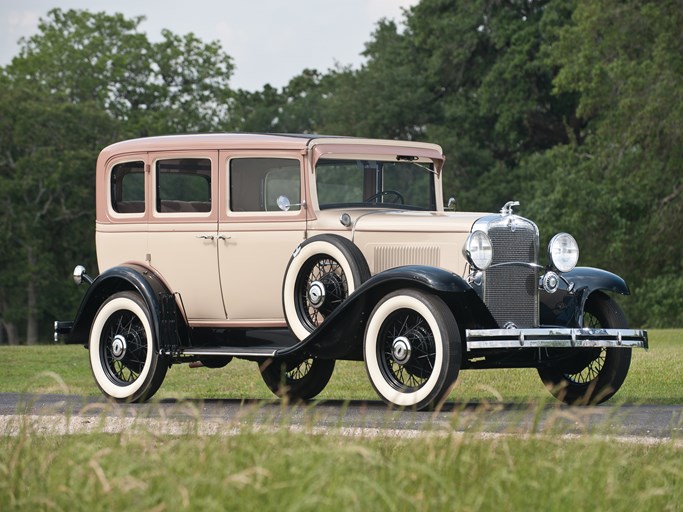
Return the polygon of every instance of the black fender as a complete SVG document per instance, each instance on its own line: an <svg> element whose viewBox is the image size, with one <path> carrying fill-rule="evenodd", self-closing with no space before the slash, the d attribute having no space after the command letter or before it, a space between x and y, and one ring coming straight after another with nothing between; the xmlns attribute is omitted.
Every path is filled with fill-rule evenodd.
<svg viewBox="0 0 683 512"><path fill-rule="evenodd" d="M162 326L164 301L174 297L158 276L150 269L142 265L132 263L110 268L99 275L88 288L80 304L71 330L66 339L66 343L70 344L81 343L87 347L91 325L98 310L108 297L122 291L133 291L138 292L149 308L152 329L156 340L162 340Z"/></svg>
<svg viewBox="0 0 683 512"><path fill-rule="evenodd" d="M386 295L398 289L410 288L431 292L441 297L453 312L461 330L477 326L496 327L497 324L480 298L468 283L458 275L436 267L413 265L392 268L374 275L363 284L325 319L323 323L303 341L282 354L305 352L310 355L326 358L362 360L362 345L366 322L375 305Z"/></svg>
<svg viewBox="0 0 683 512"><path fill-rule="evenodd" d="M577 267L571 271L563 274L559 289L553 294L542 292L540 296L541 308L541 323L545 325L560 325L570 327L579 327L583 325L583 313L585 304L591 294L597 291L606 291L626 295L630 294L629 288L624 279L614 273L601 269L589 267Z"/></svg>

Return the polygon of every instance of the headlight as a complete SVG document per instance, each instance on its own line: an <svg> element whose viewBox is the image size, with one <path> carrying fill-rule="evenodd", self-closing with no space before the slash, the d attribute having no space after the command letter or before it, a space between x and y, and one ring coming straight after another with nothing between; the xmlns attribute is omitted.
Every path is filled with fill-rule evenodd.
<svg viewBox="0 0 683 512"><path fill-rule="evenodd" d="M553 237L548 246L548 252L550 260L555 269L561 272L569 272L576 266L579 256L579 251L578 244L572 236L566 233L559 233Z"/></svg>
<svg viewBox="0 0 683 512"><path fill-rule="evenodd" d="M464 249L464 255L472 266L479 270L486 270L492 262L493 252L491 241L486 233L482 231L475 231L468 236Z"/></svg>

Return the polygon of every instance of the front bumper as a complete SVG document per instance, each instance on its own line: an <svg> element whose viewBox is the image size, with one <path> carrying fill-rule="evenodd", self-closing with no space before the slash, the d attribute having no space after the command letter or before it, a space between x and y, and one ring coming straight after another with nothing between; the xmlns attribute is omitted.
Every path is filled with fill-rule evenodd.
<svg viewBox="0 0 683 512"><path fill-rule="evenodd" d="M467 350L485 349L514 348L584 348L601 347L608 348L612 347L631 348L648 348L648 336L646 330L579 328L552 328L520 329L480 329L466 330Z"/></svg>

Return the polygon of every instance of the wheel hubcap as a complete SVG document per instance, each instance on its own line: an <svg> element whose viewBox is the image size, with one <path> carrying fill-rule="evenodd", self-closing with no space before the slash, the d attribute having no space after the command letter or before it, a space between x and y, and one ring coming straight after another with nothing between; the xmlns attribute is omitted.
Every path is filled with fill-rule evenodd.
<svg viewBox="0 0 683 512"><path fill-rule="evenodd" d="M314 281L309 285L308 294L308 299L311 306L317 309L325 302L326 293L324 284L320 281Z"/></svg>
<svg viewBox="0 0 683 512"><path fill-rule="evenodd" d="M408 339L404 336L400 336L393 341L392 346L391 353L394 360L397 364L402 365L406 364L410 358L412 352L412 348Z"/></svg>
<svg viewBox="0 0 683 512"><path fill-rule="evenodd" d="M114 359L118 361L122 360L126 353L127 347L126 341L125 337L119 334L113 338L112 342L111 351Z"/></svg>

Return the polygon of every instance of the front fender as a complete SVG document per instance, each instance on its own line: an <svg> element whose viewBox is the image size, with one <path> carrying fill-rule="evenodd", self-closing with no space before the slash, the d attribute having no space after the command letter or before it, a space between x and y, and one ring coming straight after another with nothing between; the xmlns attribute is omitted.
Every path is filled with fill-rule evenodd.
<svg viewBox="0 0 683 512"><path fill-rule="evenodd" d="M564 280L557 292L551 294L541 291L541 323L545 325L561 325L569 327L578 327L582 325L584 306L589 296L596 291L606 291L629 296L630 291L624 279L617 275L605 270L588 267L577 267L572 271L562 274Z"/></svg>
<svg viewBox="0 0 683 512"><path fill-rule="evenodd" d="M303 350L312 355L328 358L362 360L362 345L366 322L372 310L383 297L396 290L407 288L424 290L438 295L450 306L462 330L471 324L495 326L495 322L490 313L477 294L463 278L440 268L414 265L393 268L377 274L369 279L327 317L324 323L300 344L292 348L292 352Z"/></svg>
<svg viewBox="0 0 683 512"><path fill-rule="evenodd" d="M160 327L162 315L161 294L170 294L166 287L156 274L149 269L139 264L127 264L108 269L97 277L89 287L81 302L70 333L66 336L66 343L72 344L79 343L87 345L91 325L98 310L108 297L122 291L134 291L140 294L149 308L153 332L155 339L159 340L161 331Z"/></svg>

